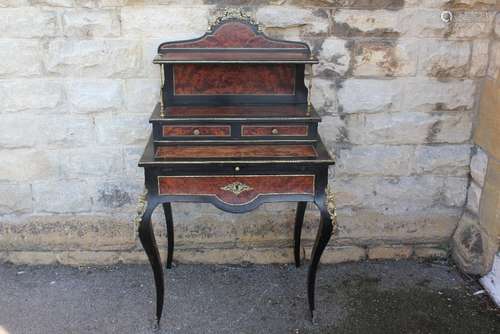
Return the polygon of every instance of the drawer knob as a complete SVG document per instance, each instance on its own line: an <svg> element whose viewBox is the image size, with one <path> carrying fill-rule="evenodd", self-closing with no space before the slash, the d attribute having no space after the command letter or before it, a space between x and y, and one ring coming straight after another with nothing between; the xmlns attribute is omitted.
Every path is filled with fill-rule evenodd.
<svg viewBox="0 0 500 334"><path fill-rule="evenodd" d="M236 172L240 171L240 167L237 166L234 168Z"/></svg>
<svg viewBox="0 0 500 334"><path fill-rule="evenodd" d="M277 128L273 128L271 132L273 135L277 135L279 132Z"/></svg>
<svg viewBox="0 0 500 334"><path fill-rule="evenodd" d="M193 134L197 136L200 135L200 130L198 129L194 129L193 132Z"/></svg>

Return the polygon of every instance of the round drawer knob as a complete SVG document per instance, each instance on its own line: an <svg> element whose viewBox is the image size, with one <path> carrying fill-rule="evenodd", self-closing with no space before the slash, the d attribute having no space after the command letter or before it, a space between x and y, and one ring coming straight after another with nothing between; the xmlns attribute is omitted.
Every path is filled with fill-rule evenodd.
<svg viewBox="0 0 500 334"><path fill-rule="evenodd" d="M197 136L200 135L200 130L198 129L194 129L193 132L193 134Z"/></svg>
<svg viewBox="0 0 500 334"><path fill-rule="evenodd" d="M274 128L273 128L271 132L273 135L277 135L279 133L278 129Z"/></svg>
<svg viewBox="0 0 500 334"><path fill-rule="evenodd" d="M236 172L240 171L240 167L237 166L234 168Z"/></svg>

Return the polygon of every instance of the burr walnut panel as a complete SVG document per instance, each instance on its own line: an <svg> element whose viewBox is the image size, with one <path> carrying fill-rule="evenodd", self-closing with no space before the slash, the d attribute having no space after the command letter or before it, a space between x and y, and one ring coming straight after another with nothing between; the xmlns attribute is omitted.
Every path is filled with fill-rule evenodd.
<svg viewBox="0 0 500 334"><path fill-rule="evenodd" d="M312 145L295 144L293 145L182 145L162 146L157 148L155 158L165 159L186 158L200 158L204 159L209 158L294 158L313 158L317 157L317 153Z"/></svg>
<svg viewBox="0 0 500 334"><path fill-rule="evenodd" d="M295 65L282 64L176 64L173 65L174 77L174 95L272 95L295 95Z"/></svg>
<svg viewBox="0 0 500 334"><path fill-rule="evenodd" d="M307 136L308 132L308 127L305 125L242 125L242 136L250 137L261 136Z"/></svg>
<svg viewBox="0 0 500 334"><path fill-rule="evenodd" d="M162 127L162 133L164 137L173 136L192 136L197 137L202 136L225 137L230 136L231 133L229 125L221 126L214 126L204 125L200 126L192 125L168 125Z"/></svg>
<svg viewBox="0 0 500 334"><path fill-rule="evenodd" d="M217 175L215 176L162 176L158 177L158 189L159 195L186 195L213 196L226 203L234 205L241 204L246 204L253 201L258 197L264 195L286 195L297 194L314 195L315 175L255 175L245 176Z"/></svg>
<svg viewBox="0 0 500 334"><path fill-rule="evenodd" d="M169 106L165 108L165 112L168 116L175 117L304 117L306 114L306 107L302 105L289 105L275 106L271 105L269 106L219 106L213 107L205 106Z"/></svg>
<svg viewBox="0 0 500 334"><path fill-rule="evenodd" d="M192 40L173 42L168 42L161 44L158 51L161 53L165 52L169 49L181 49L185 48L190 49L195 48L199 49L210 48L282 48L303 50L308 52L308 48L304 44L295 42L273 40L254 30L247 24L243 22L233 21L235 22L228 22L220 26L212 33L208 33L204 36L200 38Z"/></svg>

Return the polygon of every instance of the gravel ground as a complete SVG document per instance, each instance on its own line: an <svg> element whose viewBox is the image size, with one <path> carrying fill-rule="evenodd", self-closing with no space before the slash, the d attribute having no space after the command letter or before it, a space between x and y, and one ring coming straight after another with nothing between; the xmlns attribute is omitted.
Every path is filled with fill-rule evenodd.
<svg viewBox="0 0 500 334"><path fill-rule="evenodd" d="M306 266L297 269L293 266L267 265L228 266L224 265L192 265L182 264L166 271L167 292L163 317L158 333L368 333L372 334L409 333L500 333L500 317L498 311L493 310L484 295L472 295L481 288L475 281L465 278L445 263L422 263L411 261L389 261L385 262L364 262L321 266L318 274L317 293L317 311L313 323L308 319L306 292ZM154 333L154 290L151 269L144 265L122 265L109 267L21 266L0 264L0 334L41 333Z"/></svg>

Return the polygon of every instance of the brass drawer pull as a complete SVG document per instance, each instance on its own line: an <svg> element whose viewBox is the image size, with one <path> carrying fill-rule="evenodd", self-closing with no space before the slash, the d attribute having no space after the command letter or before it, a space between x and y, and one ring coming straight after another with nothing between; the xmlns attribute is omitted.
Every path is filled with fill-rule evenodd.
<svg viewBox="0 0 500 334"><path fill-rule="evenodd" d="M197 136L200 135L200 130L198 129L194 129L193 131L193 135Z"/></svg>
<svg viewBox="0 0 500 334"><path fill-rule="evenodd" d="M277 128L273 128L271 132L274 136L275 135L279 134L279 130Z"/></svg>

